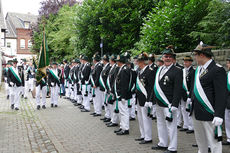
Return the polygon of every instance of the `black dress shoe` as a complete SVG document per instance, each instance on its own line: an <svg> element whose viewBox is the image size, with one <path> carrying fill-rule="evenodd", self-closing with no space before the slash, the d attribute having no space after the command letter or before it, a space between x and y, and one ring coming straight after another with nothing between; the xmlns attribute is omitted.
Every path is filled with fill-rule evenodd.
<svg viewBox="0 0 230 153"><path fill-rule="evenodd" d="M93 112L95 113L90 113L90 115L95 115L97 113Z"/></svg>
<svg viewBox="0 0 230 153"><path fill-rule="evenodd" d="M173 151L167 150L163 153L177 153L177 151Z"/></svg>
<svg viewBox="0 0 230 153"><path fill-rule="evenodd" d="M20 109L16 107L15 106L15 110L18 111Z"/></svg>
<svg viewBox="0 0 230 153"><path fill-rule="evenodd" d="M152 143L152 140L147 141L143 140L138 144L145 144Z"/></svg>
<svg viewBox="0 0 230 153"><path fill-rule="evenodd" d="M46 109L46 106L44 105L41 106L43 107L41 108Z"/></svg>
<svg viewBox="0 0 230 153"><path fill-rule="evenodd" d="M51 107L55 106L53 105L55 104L51 104Z"/></svg>
<svg viewBox="0 0 230 153"><path fill-rule="evenodd" d="M188 131L188 129L187 128L183 128L178 131L185 132L183 131Z"/></svg>
<svg viewBox="0 0 230 153"><path fill-rule="evenodd" d="M143 141L145 139L143 138L139 138L135 139L135 141Z"/></svg>
<svg viewBox="0 0 230 153"><path fill-rule="evenodd" d="M115 127L119 125L116 123L112 123L106 126L109 127Z"/></svg>
<svg viewBox="0 0 230 153"><path fill-rule="evenodd" d="M11 107L11 109L14 109L14 104L12 104Z"/></svg>
<svg viewBox="0 0 230 153"><path fill-rule="evenodd" d="M152 120L156 120L156 117L152 117Z"/></svg>
<svg viewBox="0 0 230 153"><path fill-rule="evenodd" d="M92 116L96 117L101 116L101 114L95 114Z"/></svg>
<svg viewBox="0 0 230 153"><path fill-rule="evenodd" d="M196 144L192 144L192 147L198 147L198 145Z"/></svg>
<svg viewBox="0 0 230 153"><path fill-rule="evenodd" d="M83 109L82 108L81 112L91 112L89 110Z"/></svg>
<svg viewBox="0 0 230 153"><path fill-rule="evenodd" d="M58 107L58 105L54 105L54 107Z"/></svg>
<svg viewBox="0 0 230 153"><path fill-rule="evenodd" d="M103 121L105 122L110 122L112 120L108 118Z"/></svg>
<svg viewBox="0 0 230 153"><path fill-rule="evenodd" d="M164 147L157 145L155 146L153 146L152 149L155 150L167 150L168 147Z"/></svg>
<svg viewBox="0 0 230 153"><path fill-rule="evenodd" d="M222 145L230 145L230 142L226 141L227 142L222 142Z"/></svg>
<svg viewBox="0 0 230 153"><path fill-rule="evenodd" d="M130 118L130 122L131 121L137 120L134 118Z"/></svg>
<svg viewBox="0 0 230 153"><path fill-rule="evenodd" d="M115 133L118 135L128 135L129 134L129 130L120 130L122 131Z"/></svg>
<svg viewBox="0 0 230 153"><path fill-rule="evenodd" d="M74 103L74 106L80 106L76 103Z"/></svg>
<svg viewBox="0 0 230 153"><path fill-rule="evenodd" d="M119 129L114 131L114 133L117 133L123 130L120 128Z"/></svg>
<svg viewBox="0 0 230 153"><path fill-rule="evenodd" d="M110 124L112 124L111 120L110 122L106 122L105 125L108 126Z"/></svg>
<svg viewBox="0 0 230 153"><path fill-rule="evenodd" d="M7 101L9 99L9 95L7 95Z"/></svg>
<svg viewBox="0 0 230 153"><path fill-rule="evenodd" d="M185 132L188 134L194 133L194 130L189 130Z"/></svg>
<svg viewBox="0 0 230 153"><path fill-rule="evenodd" d="M182 127L178 125L177 128L180 129Z"/></svg>
<svg viewBox="0 0 230 153"><path fill-rule="evenodd" d="M80 109L84 109L84 106L82 105L78 108Z"/></svg>
<svg viewBox="0 0 230 153"><path fill-rule="evenodd" d="M106 117L105 117L103 118L99 119L103 121L107 119Z"/></svg>
<svg viewBox="0 0 230 153"><path fill-rule="evenodd" d="M40 105L37 105L37 110L40 110Z"/></svg>

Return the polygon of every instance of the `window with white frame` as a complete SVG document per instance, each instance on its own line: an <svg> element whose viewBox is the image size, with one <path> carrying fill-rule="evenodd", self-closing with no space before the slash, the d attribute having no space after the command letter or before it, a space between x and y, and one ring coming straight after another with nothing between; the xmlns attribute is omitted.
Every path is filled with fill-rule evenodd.
<svg viewBox="0 0 230 153"><path fill-rule="evenodd" d="M25 29L29 29L30 27L30 23L28 22L24 22Z"/></svg>
<svg viewBox="0 0 230 153"><path fill-rule="evenodd" d="M11 48L11 42L7 42L7 48Z"/></svg>
<svg viewBox="0 0 230 153"><path fill-rule="evenodd" d="M28 40L28 48L31 48L32 47L32 43L31 40Z"/></svg>
<svg viewBox="0 0 230 153"><path fill-rule="evenodd" d="M20 39L20 47L21 49L25 49L25 39Z"/></svg>

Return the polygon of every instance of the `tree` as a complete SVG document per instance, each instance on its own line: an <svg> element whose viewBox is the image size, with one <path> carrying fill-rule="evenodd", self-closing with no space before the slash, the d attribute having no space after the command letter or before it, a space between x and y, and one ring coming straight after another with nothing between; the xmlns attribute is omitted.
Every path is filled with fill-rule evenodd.
<svg viewBox="0 0 230 153"><path fill-rule="evenodd" d="M207 9L208 5L211 0L166 0L159 3L157 7L153 8L152 12L149 13L145 19L143 26L141 29L141 40L135 44L138 51L139 50L149 52L160 53L166 46L170 44L174 45L177 52L189 51L197 42L196 40L192 40L189 33L197 29L197 24L201 21L203 17L207 15Z"/></svg>

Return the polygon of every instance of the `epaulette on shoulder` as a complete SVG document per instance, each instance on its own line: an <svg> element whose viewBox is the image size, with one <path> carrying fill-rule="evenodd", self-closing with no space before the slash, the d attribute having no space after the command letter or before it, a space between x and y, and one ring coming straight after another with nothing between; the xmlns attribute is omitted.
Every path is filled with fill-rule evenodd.
<svg viewBox="0 0 230 153"><path fill-rule="evenodd" d="M217 63L215 64L219 67L221 67L223 66Z"/></svg>

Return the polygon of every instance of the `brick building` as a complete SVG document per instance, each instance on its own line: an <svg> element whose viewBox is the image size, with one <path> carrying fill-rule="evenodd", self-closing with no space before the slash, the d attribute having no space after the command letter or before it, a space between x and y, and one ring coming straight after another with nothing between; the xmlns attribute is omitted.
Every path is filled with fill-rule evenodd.
<svg viewBox="0 0 230 153"><path fill-rule="evenodd" d="M27 14L18 13L8 12L6 15L5 20L7 28L6 39L6 54L15 56L19 59L18 60L25 58L28 59L32 58L33 55L31 51L32 44L31 41L31 24L35 23L37 20L37 16L29 13Z"/></svg>

